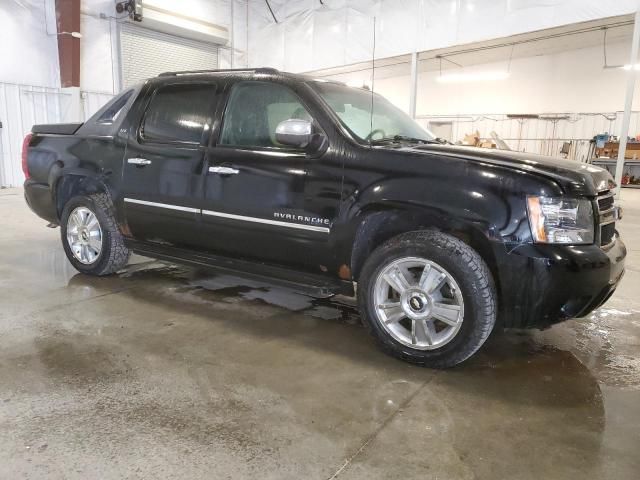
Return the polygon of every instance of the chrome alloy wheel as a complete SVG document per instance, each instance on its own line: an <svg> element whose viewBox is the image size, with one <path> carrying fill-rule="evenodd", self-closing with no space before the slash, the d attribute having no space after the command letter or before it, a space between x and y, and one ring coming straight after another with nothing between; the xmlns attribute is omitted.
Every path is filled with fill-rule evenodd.
<svg viewBox="0 0 640 480"><path fill-rule="evenodd" d="M102 230L96 216L92 211L85 207L77 207L71 213L68 219L67 226L67 242L75 258L83 264L88 265L94 263L100 255L102 248Z"/></svg>
<svg viewBox="0 0 640 480"><path fill-rule="evenodd" d="M460 329L464 316L464 303L461 291L453 277L441 266L427 259L416 257L405 257L393 261L382 269L375 280L373 300L377 319L384 329L397 341L411 348L421 350L432 350L442 347L453 339Z"/></svg>

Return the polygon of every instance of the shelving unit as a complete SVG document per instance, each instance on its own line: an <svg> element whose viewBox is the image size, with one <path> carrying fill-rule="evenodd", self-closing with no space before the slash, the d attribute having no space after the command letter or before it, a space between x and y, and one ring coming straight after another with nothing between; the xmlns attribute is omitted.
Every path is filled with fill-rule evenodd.
<svg viewBox="0 0 640 480"><path fill-rule="evenodd" d="M604 147L596 148L596 155L599 157L617 158L619 149L619 142L615 141L615 142L605 142ZM640 142L632 141L628 141L625 153L625 159L636 159L640 157Z"/></svg>
<svg viewBox="0 0 640 480"><path fill-rule="evenodd" d="M640 160L625 160L623 167L623 177L626 173L640 180ZM596 166L602 167L609 171L615 179L616 166L617 160L608 158L594 158L591 163ZM622 188L640 188L640 184L630 184L624 185L623 183Z"/></svg>

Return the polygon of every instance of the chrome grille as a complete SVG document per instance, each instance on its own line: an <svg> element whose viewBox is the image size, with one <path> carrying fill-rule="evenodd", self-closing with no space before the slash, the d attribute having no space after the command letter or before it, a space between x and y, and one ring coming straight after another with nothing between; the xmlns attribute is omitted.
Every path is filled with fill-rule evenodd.
<svg viewBox="0 0 640 480"><path fill-rule="evenodd" d="M599 220L600 238L600 247L607 247L615 241L615 222L617 218L617 209L614 203L614 194L609 189L598 194L597 200Z"/></svg>
<svg viewBox="0 0 640 480"><path fill-rule="evenodd" d="M603 196L598 198L598 206L600 211L605 211L613 207L614 203L614 198L612 194L607 194L609 195Z"/></svg>

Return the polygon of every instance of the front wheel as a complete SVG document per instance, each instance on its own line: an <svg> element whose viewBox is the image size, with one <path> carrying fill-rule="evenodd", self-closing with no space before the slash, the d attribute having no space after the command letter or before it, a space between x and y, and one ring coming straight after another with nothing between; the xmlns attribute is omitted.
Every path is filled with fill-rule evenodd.
<svg viewBox="0 0 640 480"><path fill-rule="evenodd" d="M61 218L61 236L64 249L68 259L78 271L92 275L106 275L118 271L128 263L130 253L126 246L112 214L111 204L108 195L101 193L91 195L74 197L67 202L63 210Z"/></svg>
<svg viewBox="0 0 640 480"><path fill-rule="evenodd" d="M385 351L406 361L425 366L446 368L463 362L480 348L491 332L495 323L496 307L494 282L489 269L477 252L459 239L437 231L418 231L399 235L377 248L367 260L359 277L358 297L360 310L366 327Z"/></svg>

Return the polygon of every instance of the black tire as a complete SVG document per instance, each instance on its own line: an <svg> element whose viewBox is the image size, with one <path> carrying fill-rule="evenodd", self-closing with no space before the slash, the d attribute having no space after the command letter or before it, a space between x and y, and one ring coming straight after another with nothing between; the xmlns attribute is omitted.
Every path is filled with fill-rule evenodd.
<svg viewBox="0 0 640 480"><path fill-rule="evenodd" d="M495 324L496 318L496 296L493 278L486 264L477 252L462 241L450 235L438 231L426 230L405 233L391 239L376 249L365 262L358 281L358 303L364 325L384 351L405 361L418 365L436 368L445 368L454 366L466 360L478 350L489 336ZM445 269L454 279L460 288L464 304L463 320L460 328L452 339L441 347L431 350L422 350L411 348L397 341L384 328L378 319L374 303L375 280L387 264L404 257L420 257L436 263Z"/></svg>
<svg viewBox="0 0 640 480"><path fill-rule="evenodd" d="M72 197L65 205L61 217L61 237L64 249L68 259L76 269L82 273L99 276L111 274L125 267L130 259L130 251L125 245L122 235L118 228L112 212L112 205L110 197L103 193ZM96 215L102 231L102 247L100 253L92 263L86 264L79 261L74 255L67 239L67 228L69 217L74 210L79 207L85 207Z"/></svg>

